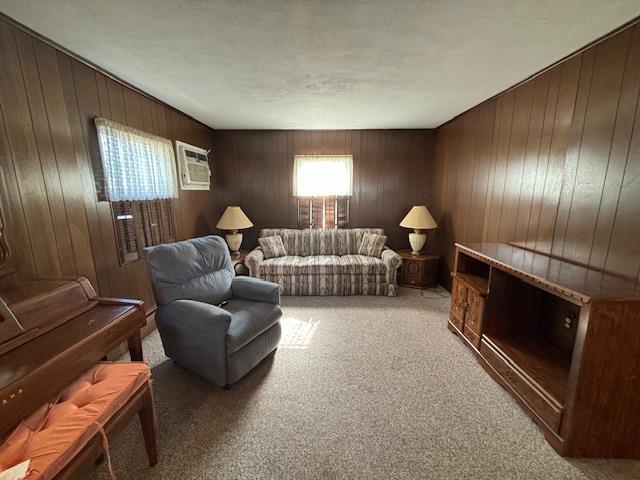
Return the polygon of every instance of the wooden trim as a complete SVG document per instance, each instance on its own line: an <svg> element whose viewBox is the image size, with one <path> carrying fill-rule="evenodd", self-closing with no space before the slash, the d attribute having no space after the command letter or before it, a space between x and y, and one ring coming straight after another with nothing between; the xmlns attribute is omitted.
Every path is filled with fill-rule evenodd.
<svg viewBox="0 0 640 480"><path fill-rule="evenodd" d="M34 37L94 70L104 75L118 83L159 104L189 118L190 119L208 128L212 128L188 114L148 93L139 88L91 61L85 58L32 29L12 18L4 13L0 12L0 21L4 21L16 28Z"/></svg>
<svg viewBox="0 0 640 480"><path fill-rule="evenodd" d="M452 122L463 115L477 107L497 98L509 92L518 88L526 83L547 72L566 61L607 40L625 30L631 28L640 22L640 15L613 30L599 37L585 45L532 74L517 83L470 107L449 120L437 126L436 130Z"/></svg>

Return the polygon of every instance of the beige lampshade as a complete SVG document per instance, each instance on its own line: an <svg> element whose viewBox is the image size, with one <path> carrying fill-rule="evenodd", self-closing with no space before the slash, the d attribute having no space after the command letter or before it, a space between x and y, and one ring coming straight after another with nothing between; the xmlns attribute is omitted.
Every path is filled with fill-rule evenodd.
<svg viewBox="0 0 640 480"><path fill-rule="evenodd" d="M425 206L413 206L409 212L400 223L401 227L420 230L437 228L437 224L428 210Z"/></svg>
<svg viewBox="0 0 640 480"><path fill-rule="evenodd" d="M228 206L216 226L218 229L225 230L238 230L252 227L253 224L239 206Z"/></svg>

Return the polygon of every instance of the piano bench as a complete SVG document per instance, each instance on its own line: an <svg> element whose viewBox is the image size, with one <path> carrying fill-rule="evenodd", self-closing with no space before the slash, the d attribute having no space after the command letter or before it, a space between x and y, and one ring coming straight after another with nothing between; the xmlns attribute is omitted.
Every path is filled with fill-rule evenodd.
<svg viewBox="0 0 640 480"><path fill-rule="evenodd" d="M157 425L151 381L151 373L148 365L140 362L104 362L97 365L82 375L62 392L56 399L45 405L21 422L0 446L0 472L30 459L30 467L26 480L78 478L92 468L96 461L105 453L109 460L108 439L124 427L137 412L140 419L148 458L151 466L157 464Z"/></svg>

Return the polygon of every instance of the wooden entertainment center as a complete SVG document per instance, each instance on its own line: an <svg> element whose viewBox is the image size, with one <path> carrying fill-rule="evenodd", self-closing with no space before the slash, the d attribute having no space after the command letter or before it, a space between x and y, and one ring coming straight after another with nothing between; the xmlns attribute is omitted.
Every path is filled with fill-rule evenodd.
<svg viewBox="0 0 640 480"><path fill-rule="evenodd" d="M546 438L560 455L578 457L640 458L640 286L627 280L509 244L486 243L480 244L456 245L449 329L460 336L473 351L486 371L511 394L542 429Z"/></svg>

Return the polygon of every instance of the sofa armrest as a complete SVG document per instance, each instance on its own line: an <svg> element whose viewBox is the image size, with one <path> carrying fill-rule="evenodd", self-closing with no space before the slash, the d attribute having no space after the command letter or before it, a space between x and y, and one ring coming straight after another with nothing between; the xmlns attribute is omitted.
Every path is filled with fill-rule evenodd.
<svg viewBox="0 0 640 480"><path fill-rule="evenodd" d="M239 298L249 300L274 304L279 306L280 300L280 286L276 283L269 282L259 279L245 276L243 277L234 277L232 281L231 287L234 298Z"/></svg>
<svg viewBox="0 0 640 480"><path fill-rule="evenodd" d="M396 252L385 246L381 255L381 258L386 267L386 282L388 286L390 296L395 296L396 292L395 287L397 279L397 271L402 263L402 258Z"/></svg>
<svg viewBox="0 0 640 480"><path fill-rule="evenodd" d="M261 248L262 247L257 247L248 254L246 256L244 262L248 269L251 277L259 278L259 267L264 259L264 253Z"/></svg>
<svg viewBox="0 0 640 480"><path fill-rule="evenodd" d="M389 270L396 270L400 267L402 263L402 259L398 253L388 247L385 246L381 255L382 260Z"/></svg>

